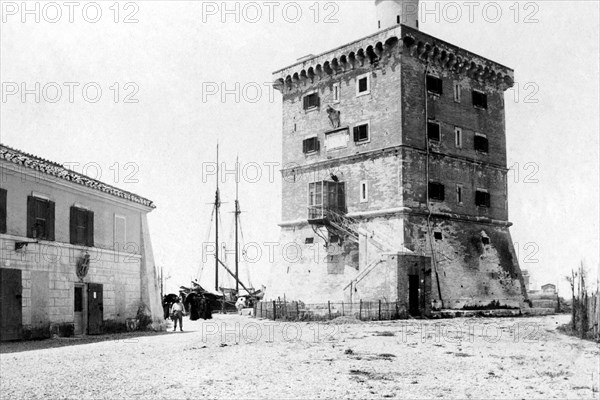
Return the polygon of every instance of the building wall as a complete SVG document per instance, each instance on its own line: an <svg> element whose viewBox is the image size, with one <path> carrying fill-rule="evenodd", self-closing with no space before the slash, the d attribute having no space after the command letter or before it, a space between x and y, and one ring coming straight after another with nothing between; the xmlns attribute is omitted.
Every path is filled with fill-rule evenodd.
<svg viewBox="0 0 600 400"><path fill-rule="evenodd" d="M76 274L77 259L82 253L81 247L62 244L56 244L50 249L46 244L31 244L19 251L14 251L15 239L0 235L0 243L2 247L1 268L21 269L23 290L22 296L23 328L31 328L42 327L47 324L72 323L74 318L74 284L79 283L96 283L103 284L103 319L123 322L127 318L135 318L141 299L140 256L106 251L93 255L87 276L81 281Z"/></svg>
<svg viewBox="0 0 600 400"><path fill-rule="evenodd" d="M70 243L70 208L77 203L94 211L94 247L100 249L114 249L114 226L115 214L121 215L126 218L126 239L128 244L126 251L131 254L140 254L141 217L142 209L132 206L114 197L91 189L81 188L55 177L44 175L36 171L30 171L22 168L18 169L13 165L0 160L0 172L2 179L2 188L7 189L7 234L26 238L27 228L27 197L35 193L47 196L50 200L55 202L55 242Z"/></svg>
<svg viewBox="0 0 600 400"><path fill-rule="evenodd" d="M146 214L150 209L89 188L22 168L17 170L13 165L1 161L1 187L7 190L7 234L0 234L0 268L21 269L23 289L22 298L23 325L25 329L43 327L47 324L74 323L74 284L96 283L103 285L103 319L123 322L127 318L134 318L141 303L149 307L154 318L161 316L158 290L149 240ZM18 250L14 248L16 242L33 242L26 237L27 223L27 196L33 194L44 195L55 203L55 241L41 240L37 243L31 243ZM94 212L94 248L70 244L70 207L76 204L85 207ZM126 216L126 246L114 249L114 228L115 214ZM76 274L77 262L87 251L90 255L90 265L86 277L80 280Z"/></svg>

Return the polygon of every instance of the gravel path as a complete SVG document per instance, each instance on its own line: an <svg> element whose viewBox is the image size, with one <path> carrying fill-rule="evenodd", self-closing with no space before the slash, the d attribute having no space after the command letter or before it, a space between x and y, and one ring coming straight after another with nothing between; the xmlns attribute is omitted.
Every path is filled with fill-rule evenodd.
<svg viewBox="0 0 600 400"><path fill-rule="evenodd" d="M437 321L402 321L359 323L347 319L328 324L284 323L231 315L215 315L215 319L208 322L184 320L185 331L145 335L118 335L81 339L54 339L41 342L3 343L0 347L0 399L42 398L46 399L189 398L304 398L474 398L599 398L598 385L600 352L597 344L562 335L555 330L558 325L569 322L569 315L534 318L460 319Z"/></svg>

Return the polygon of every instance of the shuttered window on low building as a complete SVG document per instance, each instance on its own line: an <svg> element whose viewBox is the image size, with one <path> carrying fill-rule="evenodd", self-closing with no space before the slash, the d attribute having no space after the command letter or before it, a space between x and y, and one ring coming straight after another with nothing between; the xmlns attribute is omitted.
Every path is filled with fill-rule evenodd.
<svg viewBox="0 0 600 400"><path fill-rule="evenodd" d="M28 196L27 201L27 237L37 239L53 241L55 240L55 203L47 199L44 199L33 196Z"/></svg>
<svg viewBox="0 0 600 400"><path fill-rule="evenodd" d="M70 210L70 243L74 245L82 245L90 247L94 247L94 212L85 209L72 206Z"/></svg>

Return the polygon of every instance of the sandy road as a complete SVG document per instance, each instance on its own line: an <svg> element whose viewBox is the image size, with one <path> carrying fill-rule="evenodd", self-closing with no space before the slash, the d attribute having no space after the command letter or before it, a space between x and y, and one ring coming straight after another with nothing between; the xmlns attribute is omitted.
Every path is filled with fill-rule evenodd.
<svg viewBox="0 0 600 400"><path fill-rule="evenodd" d="M401 321L337 324L283 323L229 315L216 315L214 320L206 322L184 320L185 331L148 335L116 335L83 339L56 339L40 342L1 344L0 349L0 399L42 398L46 399L185 398L464 398L599 398L598 387L600 351L596 344L565 336L555 331L558 325L568 322L569 315L534 318L460 319L437 321Z"/></svg>

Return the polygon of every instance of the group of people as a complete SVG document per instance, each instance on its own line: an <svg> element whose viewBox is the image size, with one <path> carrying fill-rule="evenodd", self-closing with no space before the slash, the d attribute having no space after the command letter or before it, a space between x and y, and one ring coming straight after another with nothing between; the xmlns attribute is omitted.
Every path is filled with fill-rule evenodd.
<svg viewBox="0 0 600 400"><path fill-rule="evenodd" d="M174 323L174 327L173 331L176 331L178 326L181 332L183 329L183 316L186 311L189 311L190 320L194 321L200 319L212 319L212 306L211 301L202 295L192 292L186 296L184 302L180 296L174 295L165 296L163 303L165 310L165 320L168 316ZM251 299L247 301L245 297L239 297L235 304L239 314L242 314L242 310L247 307L251 306Z"/></svg>

